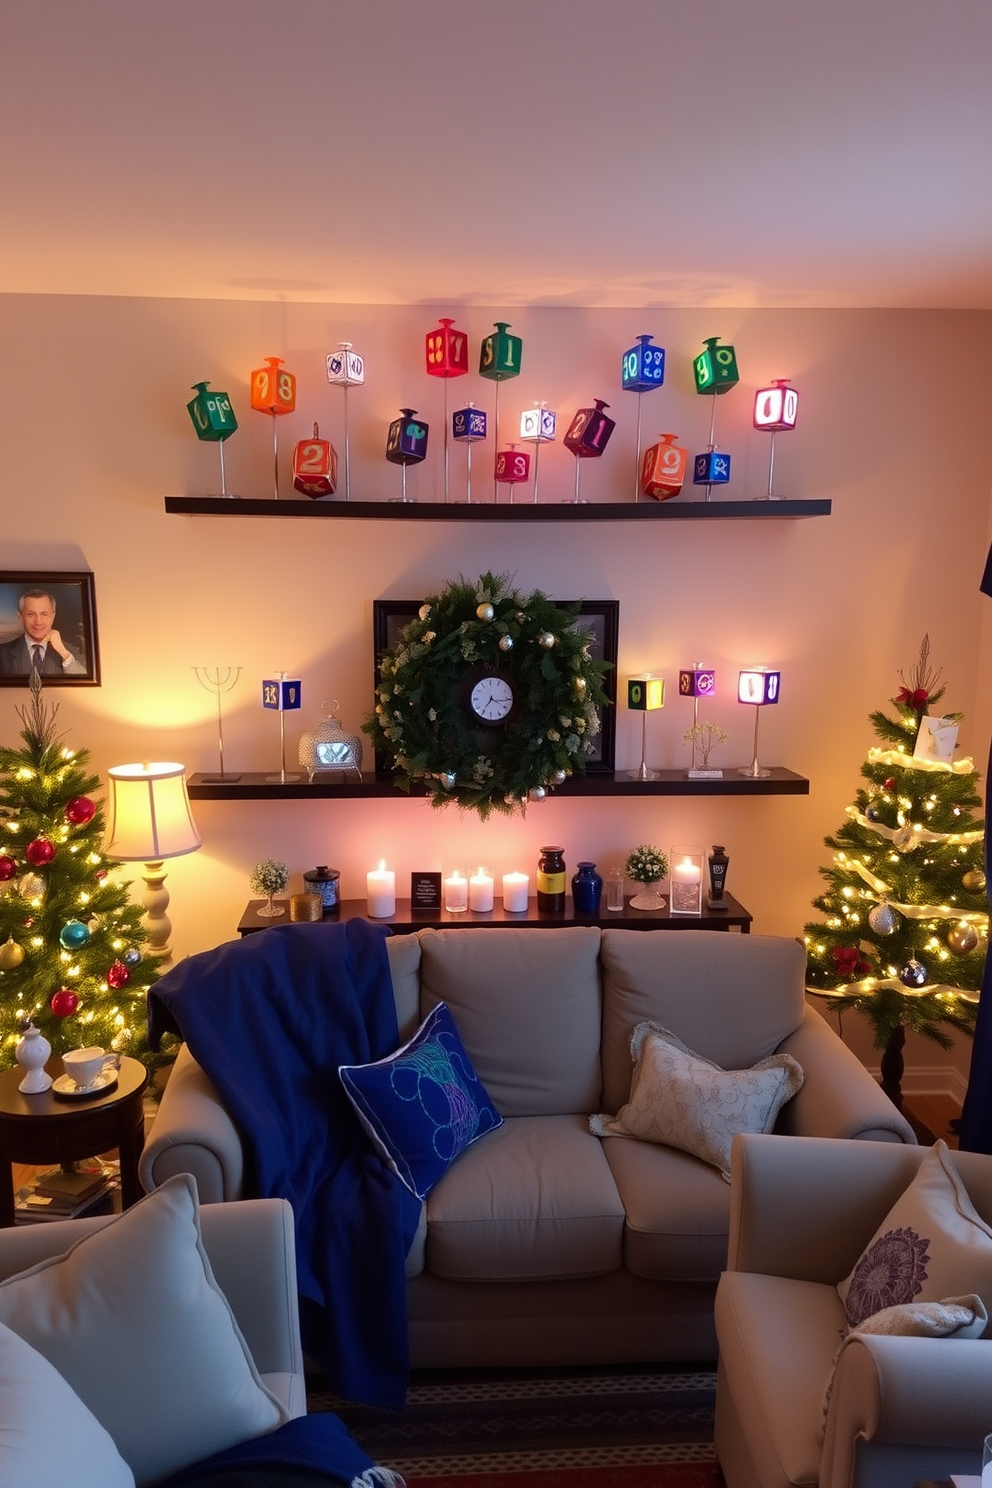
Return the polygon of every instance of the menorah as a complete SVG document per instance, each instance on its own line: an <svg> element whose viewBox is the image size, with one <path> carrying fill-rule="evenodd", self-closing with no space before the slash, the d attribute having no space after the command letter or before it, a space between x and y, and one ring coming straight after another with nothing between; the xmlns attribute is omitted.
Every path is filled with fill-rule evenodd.
<svg viewBox="0 0 992 1488"><path fill-rule="evenodd" d="M217 775L203 775L204 783L219 783L236 782L242 778L240 774L225 774L222 708L221 699L223 695L232 691L240 676L242 668L229 666L223 670L218 666L213 668L201 667L193 667L197 680L206 690L214 692L217 700L217 715L219 762L219 771Z"/></svg>

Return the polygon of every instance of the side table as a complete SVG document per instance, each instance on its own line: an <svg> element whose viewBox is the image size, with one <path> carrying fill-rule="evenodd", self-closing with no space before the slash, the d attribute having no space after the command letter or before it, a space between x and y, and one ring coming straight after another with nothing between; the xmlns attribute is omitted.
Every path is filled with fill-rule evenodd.
<svg viewBox="0 0 992 1488"><path fill-rule="evenodd" d="M0 1162L38 1165L70 1162L115 1148L119 1150L122 1206L127 1208L141 1196L137 1165L144 1142L143 1094L148 1083L148 1072L140 1061L123 1056L116 1085L108 1094L62 1099L51 1091L25 1096L17 1088L25 1073L20 1066L0 1073ZM8 1171L6 1183L0 1177L0 1226L9 1227L15 1223L13 1175ZM45 1068L56 1078L64 1072L61 1058L53 1058Z"/></svg>

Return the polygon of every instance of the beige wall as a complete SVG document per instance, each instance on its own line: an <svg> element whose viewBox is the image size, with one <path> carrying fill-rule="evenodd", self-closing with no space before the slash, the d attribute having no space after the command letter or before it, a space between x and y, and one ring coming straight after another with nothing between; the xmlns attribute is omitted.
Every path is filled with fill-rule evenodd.
<svg viewBox="0 0 992 1488"><path fill-rule="evenodd" d="M200 378L232 393L241 427L227 446L229 487L248 497L271 494L271 424L248 409L247 374L268 355L282 355L299 379L298 411L278 426L283 460L316 419L341 450L342 395L324 380L324 353L348 338L367 356L368 384L350 395L354 497L397 496L400 473L383 460L386 425L401 405L416 407L432 426L432 461L410 474L410 490L425 499L439 496L443 387L423 372L423 335L450 306L408 308L0 296L2 568L94 570L104 686L53 692L70 743L90 748L95 768L149 756L182 760L191 771L216 768L215 708L192 674L195 664L240 664L242 680L225 705L228 768L278 768L278 723L260 707L260 678L281 667L303 677L305 708L288 722L291 762L300 731L318 720L322 698L338 697L344 722L356 728L371 706L372 600L413 597L491 567L554 596L620 599L620 675L702 659L718 667L718 697L710 714L733 734L723 764L749 759L752 714L733 702L737 666L761 660L782 667L782 703L762 716L761 756L810 776L809 797L549 801L521 818L483 823L403 798L365 802L196 804L204 849L170 866L177 954L195 952L231 935L248 894L247 873L261 855L286 859L295 878L320 861L340 867L345 897L360 896L367 867L385 856L402 881L410 870L473 860L532 870L540 843L562 841L570 867L581 857L614 864L639 840L728 845L731 889L755 914L755 931L800 935L826 854L821 838L839 825L873 736L866 716L893 694L927 630L947 684L946 706L967 713L960 744L984 766L992 715L984 683L990 646L988 606L977 588L990 535L986 388L981 357L992 315L947 312L505 310L476 306L456 312L474 347L499 317L524 337L524 375L501 388L505 438L531 400L546 397L564 424L577 407L604 396L619 424L605 458L582 468L584 496L627 499L633 483L636 398L619 390L619 355L645 331L668 349L666 387L642 398L644 442L669 429L694 453L706 444L711 404L693 394L690 361L708 334L736 343L743 384L717 404L717 441L733 454L732 498L764 493L769 441L750 427L752 389L773 376L792 376L802 396L798 431L777 440L776 489L789 496L832 498L831 518L767 523L458 525L403 523L196 519L165 516L163 496L217 490L216 450L196 441L183 406ZM653 764L682 766L690 709L674 695L651 724ZM541 453L542 500L571 495L573 461L559 443ZM919 1081L961 1083L968 1046L949 1058L913 1045ZM449 386L450 408L470 398L492 410L493 387L472 374ZM639 719L618 713L618 765L639 762ZM0 689L0 738L14 740L22 690ZM844 1035L872 1062L866 1039L849 1018Z"/></svg>

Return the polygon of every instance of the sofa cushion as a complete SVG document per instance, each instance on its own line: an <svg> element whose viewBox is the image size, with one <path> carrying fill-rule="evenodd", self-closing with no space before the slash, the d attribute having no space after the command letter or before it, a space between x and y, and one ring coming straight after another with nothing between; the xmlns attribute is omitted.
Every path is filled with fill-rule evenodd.
<svg viewBox="0 0 992 1488"><path fill-rule="evenodd" d="M563 926L548 934L535 929L429 929L421 932L421 1002L424 1014L439 1000L448 1004L470 1057L497 1108L505 1117L588 1112L600 1109L601 1072L600 1065L601 1004L598 959L601 932L595 927Z"/></svg>
<svg viewBox="0 0 992 1488"><path fill-rule="evenodd" d="M466 1147L503 1123L466 1054L449 1009L443 1002L433 1009L411 1040L389 1057L364 1065L340 1065L338 1074L369 1138L404 1185L422 1200Z"/></svg>
<svg viewBox="0 0 992 1488"><path fill-rule="evenodd" d="M415 935L391 935L385 940L396 1008L399 1039L405 1042L413 1036L420 1022L419 972L421 955L419 938Z"/></svg>
<svg viewBox="0 0 992 1488"><path fill-rule="evenodd" d="M0 1283L0 1319L52 1362L108 1432L141 1486L211 1453L274 1428L289 1417L262 1383L229 1305L216 1283L200 1237L195 1185L190 1175L178 1175L104 1227L88 1233L64 1253Z"/></svg>
<svg viewBox="0 0 992 1488"><path fill-rule="evenodd" d="M447 1279L486 1281L562 1279L600 1275L614 1271L622 1265L623 1207L600 1142L589 1134L584 1116L511 1117L484 1142L470 1148L437 1185L428 1198L428 1270Z"/></svg>
<svg viewBox="0 0 992 1488"><path fill-rule="evenodd" d="M730 1212L730 1189L713 1167L673 1148L635 1141L612 1141L602 1144L625 1211L623 1247L624 1265L632 1274L652 1281L695 1282L716 1282L726 1265Z"/></svg>
<svg viewBox="0 0 992 1488"><path fill-rule="evenodd" d="M134 1476L120 1455L110 1435L48 1360L18 1335L0 1323L0 1483L23 1488L64 1488L70 1484L99 1484L101 1488L134 1488Z"/></svg>

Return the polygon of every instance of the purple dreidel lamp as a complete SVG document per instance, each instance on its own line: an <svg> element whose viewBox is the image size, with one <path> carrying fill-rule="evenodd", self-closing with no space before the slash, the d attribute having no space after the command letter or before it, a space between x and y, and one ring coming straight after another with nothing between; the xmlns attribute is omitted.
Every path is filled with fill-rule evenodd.
<svg viewBox="0 0 992 1488"><path fill-rule="evenodd" d="M520 375L522 352L522 338L509 334L509 323L495 321L494 330L481 342L479 374L484 377L495 382L494 441L498 450L500 437L499 422L499 392L501 382ZM498 498L494 480L494 501Z"/></svg>
<svg viewBox="0 0 992 1488"><path fill-rule="evenodd" d="M262 695L263 709L278 711L280 727L281 764L279 775L272 774L265 777L269 781L283 783L299 781L302 777L297 774L288 774L286 770L285 725L285 712L299 710L301 706L301 683L299 679L290 679L286 671L281 671L272 679L262 680Z"/></svg>
<svg viewBox="0 0 992 1488"><path fill-rule="evenodd" d="M709 439L706 453L695 456L693 483L707 485L705 501L710 500L713 485L728 483L730 478L730 456L718 451L715 442L715 398L731 390L740 381L734 346L719 346L719 337L708 337L704 342L704 350L693 361L694 378L697 394L712 397Z"/></svg>
<svg viewBox="0 0 992 1488"><path fill-rule="evenodd" d="M738 702L755 706L755 719L752 764L739 769L739 774L753 779L770 777L771 771L760 766L758 760L758 731L761 707L779 703L780 689L780 672L763 666L758 666L741 671L739 675Z"/></svg>
<svg viewBox="0 0 992 1488"><path fill-rule="evenodd" d="M294 488L303 492L314 499L326 495L333 495L337 486L338 463L336 450L330 442L319 437L319 425L314 421L312 438L299 441L295 447L292 467Z"/></svg>
<svg viewBox="0 0 992 1488"><path fill-rule="evenodd" d="M697 662L693 667L679 669L679 695L685 697L691 697L693 701L693 722L684 739L691 744L691 760L687 778L723 778L723 769L710 769L708 765L709 753L715 743L726 740L725 732L714 725L699 725L699 698L712 698L715 694L715 670ZM697 745L702 751L702 767L697 769L696 762Z"/></svg>
<svg viewBox="0 0 992 1488"><path fill-rule="evenodd" d="M659 772L649 768L646 761L646 733L648 713L663 708L665 685L663 676L656 672L646 672L628 679L627 696L628 709L641 712L642 721L641 761L637 770L626 772L628 779L648 781L660 778Z"/></svg>
<svg viewBox="0 0 992 1488"><path fill-rule="evenodd" d="M282 367L282 359L277 357L266 357L266 366L252 371L250 383L252 409L269 415L272 419L274 475L274 499L279 500L277 419L294 411L296 399L296 377Z"/></svg>
<svg viewBox="0 0 992 1488"><path fill-rule="evenodd" d="M438 328L427 333L425 340L426 371L430 375L444 381L443 438L444 502L449 502L448 396L448 379L468 374L468 339L465 333L456 329L451 318L441 317Z"/></svg>
<svg viewBox="0 0 992 1488"><path fill-rule="evenodd" d="M429 426L417 418L415 409L401 409L401 416L389 425L386 449L386 459L392 463L399 464L402 470L402 497L389 499L405 503L417 499L407 496L407 466L424 462L427 453Z"/></svg>
<svg viewBox="0 0 992 1488"><path fill-rule="evenodd" d="M192 385L196 396L186 406L199 441L217 443L220 457L221 496L227 498L224 454L224 443L237 430L238 424L227 392L211 391L208 380Z"/></svg>
<svg viewBox="0 0 992 1488"><path fill-rule="evenodd" d="M471 400L464 408L456 411L452 416L452 435L453 441L466 445L466 504L472 504L472 447L475 442L484 441L487 436L487 416L484 410L477 409Z"/></svg>
<svg viewBox="0 0 992 1488"><path fill-rule="evenodd" d="M534 443L534 472L533 503L538 504L539 455L541 444L545 442L554 442L556 434L556 413L547 408L546 402L537 402L533 409L524 411L521 415L520 428L520 441Z"/></svg>
<svg viewBox="0 0 992 1488"><path fill-rule="evenodd" d="M676 435L669 433L659 435L659 442L646 450L641 463L640 487L645 495L660 501L669 499L678 495L683 487L688 461L688 452L674 443Z"/></svg>
<svg viewBox="0 0 992 1488"><path fill-rule="evenodd" d="M344 400L344 450L345 500L350 502L350 451L348 417L348 392L350 387L363 385L365 379L364 358L354 350L351 342L341 341L338 350L326 355L327 380L330 385L342 388Z"/></svg>
<svg viewBox="0 0 992 1488"><path fill-rule="evenodd" d="M641 398L643 393L659 388L664 383L665 353L663 348L652 345L653 337L647 333L638 336L639 344L624 353L621 368L621 385L623 390L635 392L637 397L636 447L635 470L635 503L639 500L641 492Z"/></svg>
<svg viewBox="0 0 992 1488"><path fill-rule="evenodd" d="M602 411L610 405L600 399L595 399L593 408L578 409L562 441L575 457L575 489L571 504L580 504L580 471L582 459L601 457L615 428L615 422Z"/></svg>
<svg viewBox="0 0 992 1488"><path fill-rule="evenodd" d="M776 433L793 431L796 425L798 409L798 393L790 385L790 379L774 379L771 386L760 389L756 392L753 419L754 428L771 433L771 439L766 500L780 499L773 494L773 485Z"/></svg>
<svg viewBox="0 0 992 1488"><path fill-rule="evenodd" d="M495 483L509 486L509 503L513 504L515 484L525 482L528 478L531 458L529 454L517 450L515 445L511 442L508 449L497 453L495 465Z"/></svg>

